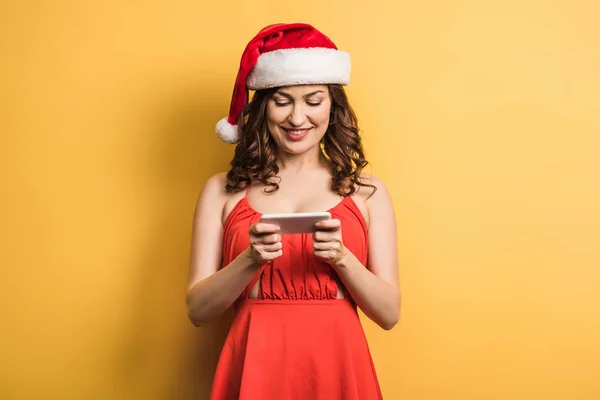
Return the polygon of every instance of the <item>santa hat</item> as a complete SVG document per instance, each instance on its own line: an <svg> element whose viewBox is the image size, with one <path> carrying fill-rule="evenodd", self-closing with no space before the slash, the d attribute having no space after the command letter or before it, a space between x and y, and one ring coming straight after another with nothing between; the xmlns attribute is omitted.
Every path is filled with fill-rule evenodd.
<svg viewBox="0 0 600 400"><path fill-rule="evenodd" d="M348 53L338 50L335 44L326 36L310 25L301 23L277 24L265 27L248 43L242 55L233 93L228 117L224 118L217 123L216 130L218 137L228 143L236 143L240 141L237 120L248 101L248 91L285 86L307 84L338 84L347 85L350 81L350 57Z"/></svg>

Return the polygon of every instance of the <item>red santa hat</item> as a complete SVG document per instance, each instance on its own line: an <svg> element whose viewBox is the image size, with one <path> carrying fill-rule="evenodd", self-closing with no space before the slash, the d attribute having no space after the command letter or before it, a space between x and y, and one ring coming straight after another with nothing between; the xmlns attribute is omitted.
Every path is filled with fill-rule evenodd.
<svg viewBox="0 0 600 400"><path fill-rule="evenodd" d="M337 49L336 45L326 36L310 25L301 23L276 24L265 27L248 43L242 55L233 93L228 117L224 118L217 123L216 131L219 138L228 143L236 143L240 141L240 135L238 131L238 118L248 101L248 91L285 86L307 84L338 84L347 85L350 81L350 57L348 53Z"/></svg>

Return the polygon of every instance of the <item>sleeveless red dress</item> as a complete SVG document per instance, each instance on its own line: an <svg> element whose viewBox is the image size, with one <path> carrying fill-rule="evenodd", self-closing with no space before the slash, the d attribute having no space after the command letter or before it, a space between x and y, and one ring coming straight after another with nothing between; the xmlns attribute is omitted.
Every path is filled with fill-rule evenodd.
<svg viewBox="0 0 600 400"><path fill-rule="evenodd" d="M313 255L311 234L282 235L283 255L264 266L234 303L235 317L221 352L212 387L211 400L247 400L266 399L289 400L358 400L383 399L367 342L357 311L356 305L346 292L345 299L337 299L336 270ZM227 265L249 246L248 229L262 217L243 197L234 208L225 222L223 244L223 265ZM365 266L367 259L368 239L366 222L352 197L345 198L328 212L341 221L344 244ZM261 277L258 299L249 299L248 294Z"/></svg>

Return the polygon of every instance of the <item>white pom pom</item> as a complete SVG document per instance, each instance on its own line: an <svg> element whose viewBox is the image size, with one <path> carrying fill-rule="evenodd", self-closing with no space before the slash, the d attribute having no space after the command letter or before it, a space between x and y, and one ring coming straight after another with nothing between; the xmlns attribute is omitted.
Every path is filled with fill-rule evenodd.
<svg viewBox="0 0 600 400"><path fill-rule="evenodd" d="M230 124L227 117L225 117L218 122L216 126L216 132L219 138L223 141L230 144L234 144L240 141L240 136L238 132L238 126Z"/></svg>

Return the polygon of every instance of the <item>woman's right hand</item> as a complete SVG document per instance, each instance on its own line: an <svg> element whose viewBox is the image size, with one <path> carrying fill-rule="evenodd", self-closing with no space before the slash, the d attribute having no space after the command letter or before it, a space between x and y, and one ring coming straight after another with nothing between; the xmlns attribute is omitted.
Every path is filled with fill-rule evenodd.
<svg viewBox="0 0 600 400"><path fill-rule="evenodd" d="M251 226L249 230L250 242L249 250L250 256L254 263L261 266L282 255L282 246L280 230L279 226L273 224L263 223L259 222Z"/></svg>

